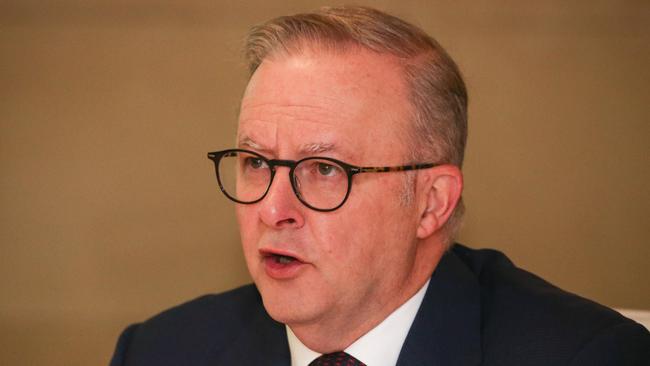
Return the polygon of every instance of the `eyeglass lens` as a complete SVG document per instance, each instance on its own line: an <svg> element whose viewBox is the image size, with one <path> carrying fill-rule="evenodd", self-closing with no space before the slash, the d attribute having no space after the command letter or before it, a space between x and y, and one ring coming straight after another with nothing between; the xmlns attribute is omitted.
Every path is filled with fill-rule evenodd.
<svg viewBox="0 0 650 366"><path fill-rule="evenodd" d="M348 175L344 168L332 161L316 158L308 158L301 161L294 167L292 184L300 200L313 208L325 210L334 208L340 205L346 197L348 190ZM272 177L272 172L268 160L259 155L238 151L224 154L219 162L218 171L220 183L226 194L237 201L244 203L252 203L262 198L268 190Z"/></svg>

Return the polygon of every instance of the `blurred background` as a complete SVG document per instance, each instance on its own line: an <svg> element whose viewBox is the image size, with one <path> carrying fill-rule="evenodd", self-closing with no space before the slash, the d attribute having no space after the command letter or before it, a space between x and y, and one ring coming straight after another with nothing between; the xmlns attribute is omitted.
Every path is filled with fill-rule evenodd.
<svg viewBox="0 0 650 366"><path fill-rule="evenodd" d="M0 6L0 365L76 365L107 364L119 332L130 323L141 321L166 308L208 292L219 292L249 282L239 245L232 204L221 196L206 152L233 146L238 102L247 79L240 51L247 28L268 18L318 8L322 1L250 1L4 0ZM650 3L646 1L356 1L388 11L424 28L444 45L462 68L470 91L470 134L465 168L467 215L459 240L473 247L491 247L505 251L515 263L566 289L616 308L650 309L650 191Z"/></svg>

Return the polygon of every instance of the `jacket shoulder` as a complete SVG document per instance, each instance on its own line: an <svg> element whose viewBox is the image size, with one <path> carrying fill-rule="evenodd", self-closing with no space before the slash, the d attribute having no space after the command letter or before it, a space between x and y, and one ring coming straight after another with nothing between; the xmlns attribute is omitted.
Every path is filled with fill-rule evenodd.
<svg viewBox="0 0 650 366"><path fill-rule="evenodd" d="M613 360L617 357L641 357L646 363L649 359L650 335L645 328L613 310L587 299L565 291L535 275L517 267L503 254L495 250L474 250L457 244L452 250L475 275L480 285L482 346L485 364L556 365L582 365L580 359L591 359L599 353L609 355ZM618 363L596 363L610 366Z"/></svg>
<svg viewBox="0 0 650 366"><path fill-rule="evenodd" d="M171 308L141 323L132 325L126 329L120 337L111 365L155 365L202 364L202 360L207 360L226 346L238 340L244 330L255 326L255 322L273 322L264 311L259 294L253 284L216 295L206 295Z"/></svg>

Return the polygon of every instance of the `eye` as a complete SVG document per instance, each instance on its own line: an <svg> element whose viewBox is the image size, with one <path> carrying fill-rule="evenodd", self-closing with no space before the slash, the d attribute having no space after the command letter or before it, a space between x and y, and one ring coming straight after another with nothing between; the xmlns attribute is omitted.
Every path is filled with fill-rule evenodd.
<svg viewBox="0 0 650 366"><path fill-rule="evenodd" d="M257 169L263 168L267 165L263 159L256 157L247 157L245 161L245 166L252 167L250 168Z"/></svg>
<svg viewBox="0 0 650 366"><path fill-rule="evenodd" d="M320 175L327 176L333 176L339 173L339 169L340 170L337 166L330 164L322 162L319 162L317 166L318 171Z"/></svg>

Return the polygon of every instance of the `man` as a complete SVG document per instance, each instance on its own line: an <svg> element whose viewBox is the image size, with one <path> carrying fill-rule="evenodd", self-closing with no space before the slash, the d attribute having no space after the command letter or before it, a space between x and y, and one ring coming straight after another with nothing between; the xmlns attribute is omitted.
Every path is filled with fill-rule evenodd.
<svg viewBox="0 0 650 366"><path fill-rule="evenodd" d="M126 329L119 341L111 365L535 365L647 365L650 361L650 336L643 327L604 307L565 292L516 267L504 255L491 250L475 251L452 242L462 212L461 195L463 183L461 171L467 126L465 87L455 63L434 40L411 24L369 8L346 7L275 19L252 30L245 45L251 74L241 105L236 148L210 153L222 192L235 203L245 258L255 284L219 295L202 297Z"/></svg>

